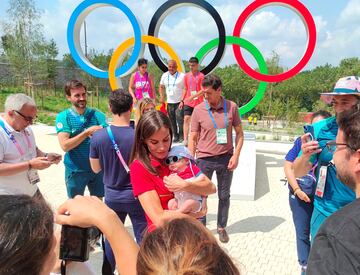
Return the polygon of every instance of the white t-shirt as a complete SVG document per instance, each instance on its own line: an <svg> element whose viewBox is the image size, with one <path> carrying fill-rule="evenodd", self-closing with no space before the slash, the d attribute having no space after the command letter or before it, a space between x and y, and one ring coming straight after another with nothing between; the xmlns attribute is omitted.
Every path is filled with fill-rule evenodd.
<svg viewBox="0 0 360 275"><path fill-rule="evenodd" d="M21 155L18 149L15 145L10 139L2 127L0 125L0 163L17 163L25 161L32 159L36 157L36 147L34 135L30 127L28 127L24 130L20 132L16 131L8 124L4 118L0 117L8 131L14 136L16 141L20 147L24 155ZM16 195L20 194L24 194L32 196L35 194L38 189L37 184L31 184L28 177L28 171L24 171L17 174L9 176L0 176L0 194Z"/></svg>
<svg viewBox="0 0 360 275"><path fill-rule="evenodd" d="M159 84L165 86L167 98L167 103L178 103L181 101L181 97L184 87L184 74L179 72L177 72L172 75L168 72L165 72L162 76Z"/></svg>

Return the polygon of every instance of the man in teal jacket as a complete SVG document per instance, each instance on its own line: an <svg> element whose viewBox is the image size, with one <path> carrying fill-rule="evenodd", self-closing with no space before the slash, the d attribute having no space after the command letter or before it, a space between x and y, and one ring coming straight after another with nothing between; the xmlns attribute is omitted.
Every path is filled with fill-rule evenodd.
<svg viewBox="0 0 360 275"><path fill-rule="evenodd" d="M355 192L341 182L336 176L336 167L332 161L333 157L333 153L329 151L326 147L327 142L335 139L338 131L338 126L336 120L336 116L332 117L314 124L314 139L309 141L310 134L305 134L302 138L302 152L294 163L295 176L304 176L311 168L313 163L317 160L318 164L316 171L317 185L314 201L314 208L311 220L311 237L313 241L320 226L325 220L330 215L349 203L355 200ZM346 110L359 103L360 97L360 78L356 76L349 76L338 80L332 93L323 93L322 95L326 97L330 97L336 115Z"/></svg>
<svg viewBox="0 0 360 275"><path fill-rule="evenodd" d="M65 179L68 197L72 198L78 195L83 195L86 185L91 195L102 197L104 196L104 187L102 179L102 173L96 174L92 171L89 160L90 144L90 139L93 133L107 126L105 115L100 111L86 107L86 86L78 80L71 80L65 84L65 94L67 99L71 102L72 106L58 114L56 121L56 129L61 148L66 152L64 160L65 170Z"/></svg>

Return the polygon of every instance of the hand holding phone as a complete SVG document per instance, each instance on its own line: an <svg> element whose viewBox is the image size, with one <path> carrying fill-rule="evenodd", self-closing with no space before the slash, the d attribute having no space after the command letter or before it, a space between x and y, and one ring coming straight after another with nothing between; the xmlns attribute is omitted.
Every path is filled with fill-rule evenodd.
<svg viewBox="0 0 360 275"><path fill-rule="evenodd" d="M55 153L48 153L47 156L47 160L51 162L52 163L59 163L61 161L62 157L62 155Z"/></svg>
<svg viewBox="0 0 360 275"><path fill-rule="evenodd" d="M308 142L315 140L314 129L312 125L304 125L304 133L309 135L308 136L306 139L307 143Z"/></svg>

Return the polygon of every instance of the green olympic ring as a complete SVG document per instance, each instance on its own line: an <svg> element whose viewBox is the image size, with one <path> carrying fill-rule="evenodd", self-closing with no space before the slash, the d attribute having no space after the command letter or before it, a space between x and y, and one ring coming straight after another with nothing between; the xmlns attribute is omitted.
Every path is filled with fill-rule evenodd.
<svg viewBox="0 0 360 275"><path fill-rule="evenodd" d="M258 64L260 72L263 74L267 74L268 72L266 61L260 52L253 44L246 40L242 38L233 36L226 36L226 44L235 44L240 46L249 51L255 59ZM268 82L260 81L257 91L255 95L248 103L243 106L239 108L239 114L240 116L252 110L260 101L264 96ZM219 37L208 42L204 45L201 48L195 55L199 60L199 64L205 58L207 54L217 47L219 43Z"/></svg>

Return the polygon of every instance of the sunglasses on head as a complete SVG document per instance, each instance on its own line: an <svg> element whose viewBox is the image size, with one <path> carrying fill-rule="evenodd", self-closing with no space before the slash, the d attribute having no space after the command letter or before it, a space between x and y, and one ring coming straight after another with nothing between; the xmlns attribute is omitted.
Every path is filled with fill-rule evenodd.
<svg viewBox="0 0 360 275"><path fill-rule="evenodd" d="M181 159L183 158L181 157L175 156L172 156L168 157L165 161L165 162L168 166L169 165L172 163L176 163L177 162Z"/></svg>

